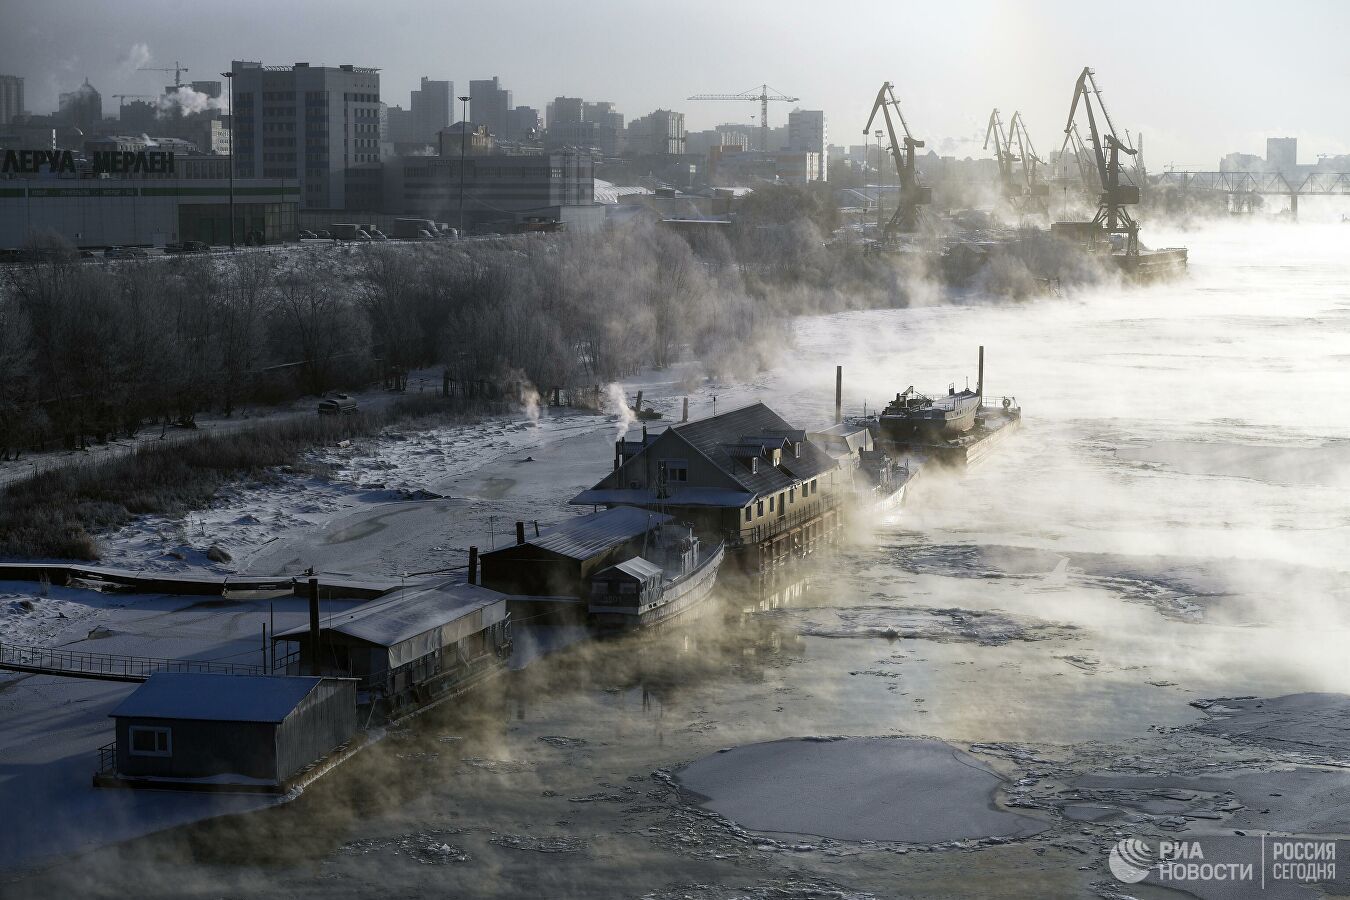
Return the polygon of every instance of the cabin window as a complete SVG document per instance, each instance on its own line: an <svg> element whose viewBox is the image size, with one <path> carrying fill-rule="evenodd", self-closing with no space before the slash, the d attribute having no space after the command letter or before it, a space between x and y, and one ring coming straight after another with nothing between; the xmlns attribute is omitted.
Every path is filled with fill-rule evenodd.
<svg viewBox="0 0 1350 900"><path fill-rule="evenodd" d="M172 744L171 729L162 727L143 727L131 726L129 730L129 751L131 755L138 756L167 757L172 755Z"/></svg>
<svg viewBox="0 0 1350 900"><path fill-rule="evenodd" d="M633 583L622 583L619 587L619 594L637 594L637 585Z"/></svg>
<svg viewBox="0 0 1350 900"><path fill-rule="evenodd" d="M752 520L753 514L752 508L748 505L744 510L744 521L749 522Z"/></svg>
<svg viewBox="0 0 1350 900"><path fill-rule="evenodd" d="M662 461L665 471L667 482L688 483L688 465L686 460L671 459Z"/></svg>
<svg viewBox="0 0 1350 900"><path fill-rule="evenodd" d="M756 515L762 517L765 513L765 501L761 499L757 501L756 508Z"/></svg>

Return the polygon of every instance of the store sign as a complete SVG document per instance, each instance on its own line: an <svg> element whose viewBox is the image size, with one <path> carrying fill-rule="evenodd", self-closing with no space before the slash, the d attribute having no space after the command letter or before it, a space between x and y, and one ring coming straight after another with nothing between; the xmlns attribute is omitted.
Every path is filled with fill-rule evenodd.
<svg viewBox="0 0 1350 900"><path fill-rule="evenodd" d="M96 151L91 157L94 174L171 174L175 172L175 153L167 151ZM52 174L75 174L77 170L73 150L6 150L0 165L0 174L39 174L45 171Z"/></svg>

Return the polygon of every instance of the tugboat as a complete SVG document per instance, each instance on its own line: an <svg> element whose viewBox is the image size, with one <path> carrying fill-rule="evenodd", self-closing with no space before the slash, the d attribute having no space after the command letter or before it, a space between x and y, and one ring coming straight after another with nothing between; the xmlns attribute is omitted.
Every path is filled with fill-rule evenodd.
<svg viewBox="0 0 1350 900"><path fill-rule="evenodd" d="M957 392L954 385L949 385L947 395L934 399L919 393L911 386L896 395L895 399L879 415L879 437L884 441L904 443L947 440L971 430L975 425L981 405L983 385L983 346L979 352L979 373L975 390L965 389Z"/></svg>
<svg viewBox="0 0 1350 900"><path fill-rule="evenodd" d="M691 526L664 525L659 529L655 547L638 556L609 567L591 576L588 610L592 625L599 634L623 633L661 625L687 613L710 596L725 553L725 542L720 543L709 553L703 553Z"/></svg>

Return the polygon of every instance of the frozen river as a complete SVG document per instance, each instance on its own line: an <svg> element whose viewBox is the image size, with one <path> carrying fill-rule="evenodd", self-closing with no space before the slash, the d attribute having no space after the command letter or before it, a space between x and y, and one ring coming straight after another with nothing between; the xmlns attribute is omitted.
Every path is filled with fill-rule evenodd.
<svg viewBox="0 0 1350 900"><path fill-rule="evenodd" d="M802 320L780 366L745 386L699 389L694 413L759 398L805 426L832 414L834 365L843 365L845 410L871 409L910 384L931 393L974 376L976 345L985 344L987 394L1014 394L1024 407L1024 430L961 481L928 480L903 511L826 564L816 589L792 609L712 618L654 640L606 643L552 657L452 710L437 710L390 737L280 808L188 826L85 855L0 892L188 896L643 896L664 897L1113 896L1103 853L1121 835L1227 834L1261 827L1260 805L1289 832L1350 833L1338 770L1309 767L1302 809L1280 810L1263 772L1350 759L1350 743L1314 737L1297 746L1235 738L1193 700L1350 690L1350 225L1240 225L1148 237L1154 245L1189 245L1192 271L1180 282L1129 290L1106 288L1018 305L969 304L859 312ZM912 737L913 764L950 790L951 834L987 819L1032 819L1034 826L983 832L997 840L934 844L902 790L867 809L875 840L838 825L848 815L825 806L864 787L837 772L812 784L807 762L774 758L791 737ZM469 520L557 519L566 497L604 473L611 436L576 422L457 482ZM430 506L401 529L393 519L350 521L272 545L252 561L255 572L313 559L318 552L408 567L458 541L436 531L448 515ZM773 781L728 798L677 793L681 767L725 749L775 741L747 756L761 772L781 765L821 813L818 832L786 795L755 802ZM911 776L902 745L873 741L887 753L851 764L884 782L887 765ZM943 741L978 761L979 784L944 763ZM743 817L762 834L737 825L737 803L761 803ZM1148 885L1131 888L1135 896L1176 896ZM1213 779L1232 779L1227 801ZM778 831L766 809L785 811Z"/></svg>

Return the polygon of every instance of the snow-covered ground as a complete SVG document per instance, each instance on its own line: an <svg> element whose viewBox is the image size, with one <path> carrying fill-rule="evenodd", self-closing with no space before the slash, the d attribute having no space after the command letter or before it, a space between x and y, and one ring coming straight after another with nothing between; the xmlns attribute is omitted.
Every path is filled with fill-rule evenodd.
<svg viewBox="0 0 1350 900"><path fill-rule="evenodd" d="M136 570L292 573L312 565L319 571L395 575L462 566L470 543L486 548L512 538L515 520L539 521L541 527L587 511L566 501L609 471L615 438L627 426L619 415L546 410L433 429L391 428L378 436L313 451L312 459L331 467L331 478L281 471L272 480L230 486L207 508L182 517L147 516L101 537L104 565ZM0 843L0 871L183 823L280 802L266 797L97 789L90 786L99 748L114 739L108 713L135 685L0 673L0 808L29 810ZM117 594L23 583L0 583L0 642L163 658L187 658L256 663L261 659L262 626L273 615L278 629L304 622L301 599L243 601ZM691 418L721 411L752 401L756 387L700 383L692 364L635 378L620 387L630 400L637 389L669 422L678 421L682 397L689 395ZM204 552L213 545L227 551L230 561L213 563ZM203 426L240 428L246 420ZM271 416L312 414L307 407ZM7 466L0 477L15 477L17 467Z"/></svg>

